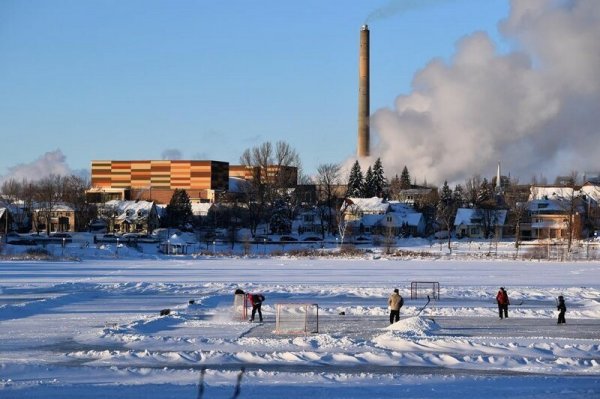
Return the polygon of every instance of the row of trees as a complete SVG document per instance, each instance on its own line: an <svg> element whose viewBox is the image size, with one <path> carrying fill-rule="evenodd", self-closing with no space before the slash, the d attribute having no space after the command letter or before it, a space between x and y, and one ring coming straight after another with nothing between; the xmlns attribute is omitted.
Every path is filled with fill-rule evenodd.
<svg viewBox="0 0 600 399"><path fill-rule="evenodd" d="M89 188L89 181L79 176L74 175L68 176L51 175L36 181L10 179L4 182L0 188L3 194L3 200L9 205L22 201L23 206L13 207L14 211L11 214L14 223L18 226L26 226L30 218L29 210L35 207L38 211L38 219L44 221L46 232L50 233L50 222L52 215L52 211L58 203L70 206L76 214L74 229L83 231L95 216L97 211L94 205L87 203L84 192ZM34 229L39 232L39 227L35 224Z"/></svg>
<svg viewBox="0 0 600 399"><path fill-rule="evenodd" d="M333 163L319 165L316 176L311 180L302 175L300 156L287 142L266 143L245 150L239 161L253 173L252 180L240 182L241 193L225 193L217 199L217 204L203 223L213 227L229 227L233 237L239 227L248 227L253 237L262 232L257 231L259 225L268 225L270 232L285 234L291 232L291 221L300 210L308 208L316 210L321 222L321 233L323 238L327 232L335 232L342 217L339 212L343 199L350 197L381 197L398 201L401 191L412 188L424 188L411 181L411 175L405 165L400 176L396 175L388 181L379 158L369 167L364 175L358 162L354 163L347 179L343 176L340 165ZM446 181L439 190L431 188L433 195L420 198L413 206L425 215L430 233L437 229L452 230L456 210L461 207L477 208L491 216L483 215L483 229L486 236L492 233L493 222L490 218L496 209L509 209L514 218L517 230L525 212L517 195L499 196L495 189L496 184L478 176L473 176L462 185L458 184L452 190ZM38 181L8 180L0 187L6 202L23 201L26 209L31 209L34 202L41 217L47 220L45 229L49 229L52 208L59 203L67 204L76 211L76 230L84 230L92 219L103 215L94 205L86 203L85 192L90 182L77 176L49 176ZM184 190L176 190L161 222L164 227L183 227L199 221L194 220L188 195ZM302 188L290 189L296 183L312 183L316 189L316 196L306 196ZM502 186L505 193L518 185L518 181L502 180ZM26 214L16 214L17 222L22 222ZM297 168L298 175L290 175L288 168Z"/></svg>

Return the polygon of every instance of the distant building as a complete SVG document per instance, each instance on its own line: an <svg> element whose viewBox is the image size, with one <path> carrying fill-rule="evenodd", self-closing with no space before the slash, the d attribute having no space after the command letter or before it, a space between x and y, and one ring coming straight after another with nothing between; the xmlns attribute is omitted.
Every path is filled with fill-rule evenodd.
<svg viewBox="0 0 600 399"><path fill-rule="evenodd" d="M374 197L370 198L347 198L344 205L345 213L344 217L355 234L360 234L367 233L385 235L390 234L397 236L403 234L413 236L421 236L425 233L426 224L423 214L415 211L411 205L395 201L386 202L381 198Z"/></svg>
<svg viewBox="0 0 600 399"><path fill-rule="evenodd" d="M53 206L50 210L36 207L34 207L32 214L32 223L36 231L49 231L50 233L57 232L75 232L75 213L74 209L66 205L58 204ZM48 222L50 226L46 226Z"/></svg>
<svg viewBox="0 0 600 399"><path fill-rule="evenodd" d="M185 189L191 200L202 200L213 201L217 192L227 191L229 183L229 166L228 162L212 161L180 160L142 160L138 161L126 160L110 160L108 161L92 161L91 183L93 188L85 192L91 202L100 203L115 199L124 200L148 200L163 204L169 202L175 189Z"/></svg>
<svg viewBox="0 0 600 399"><path fill-rule="evenodd" d="M262 167L252 167L244 165L230 165L229 170L229 177L233 177L242 178L247 181L259 179L264 183L275 184L282 188L294 188L297 186L298 174L298 168L293 166L269 165L266 168Z"/></svg>
<svg viewBox="0 0 600 399"><path fill-rule="evenodd" d="M159 218L157 209L154 203L150 201L125 201L113 200L104 204L100 210L100 212L107 223L109 231L119 232L123 233L136 232L145 233L149 234L155 229L159 227Z"/></svg>
<svg viewBox="0 0 600 399"><path fill-rule="evenodd" d="M454 226L457 237L465 237L477 239L486 238L486 230L496 238L502 239L508 210L496 209L489 210L483 209L459 208L456 214Z"/></svg>
<svg viewBox="0 0 600 399"><path fill-rule="evenodd" d="M531 216L531 235L533 239L561 239L568 238L569 232L569 215L573 205L572 225L573 238L577 239L582 237L582 219L583 209L580 201L576 201L576 204L571 204L568 200L562 199L538 199L528 202L528 209Z"/></svg>
<svg viewBox="0 0 600 399"><path fill-rule="evenodd" d="M403 203L413 205L420 202L432 202L437 200L437 190L431 188L425 187L427 188L413 188L400 190L398 194L398 200Z"/></svg>

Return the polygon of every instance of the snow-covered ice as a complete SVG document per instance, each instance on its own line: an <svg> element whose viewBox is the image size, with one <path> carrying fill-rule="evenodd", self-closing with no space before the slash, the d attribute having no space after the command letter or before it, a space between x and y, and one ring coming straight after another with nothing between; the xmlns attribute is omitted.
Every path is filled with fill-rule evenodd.
<svg viewBox="0 0 600 399"><path fill-rule="evenodd" d="M391 397L458 398L468 394L479 397L503 394L518 397L600 397L600 264L596 262L549 262L362 259L260 258L234 258L190 257L175 259L143 259L135 258L100 260L89 258L76 262L0 261L0 398L178 398L199 398L198 383L203 368L204 398L231 398L241 367L245 367L239 398L323 397L334 398L387 398ZM319 304L319 333L303 335L275 334L275 304L283 302L309 302ZM232 319L233 292L237 288L265 293L264 324L254 324ZM440 297L416 316L425 299L410 299L410 281L440 281ZM405 299L400 322L389 326L386 298L396 286ZM507 287L512 302L509 319L499 320L494 299L499 286ZM565 295L568 308L566 325L556 326L556 296ZM160 310L171 309L169 316L160 316Z"/></svg>

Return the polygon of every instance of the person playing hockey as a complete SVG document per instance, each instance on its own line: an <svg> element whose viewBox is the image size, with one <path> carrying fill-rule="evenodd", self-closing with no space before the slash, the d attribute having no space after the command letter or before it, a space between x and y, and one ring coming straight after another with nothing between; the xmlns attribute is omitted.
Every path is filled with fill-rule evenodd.
<svg viewBox="0 0 600 399"><path fill-rule="evenodd" d="M252 310L251 317L249 321L253 323L255 316L256 312L258 312L260 322L263 322L263 318L261 310L261 307L262 303L265 299L265 297L261 294L253 294L249 293L248 298L252 306Z"/></svg>
<svg viewBox="0 0 600 399"><path fill-rule="evenodd" d="M500 289L497 294L496 299L498 305L499 315L500 319L503 319L503 316L508 319L508 306L510 303L507 292L504 288L505 287L500 287Z"/></svg>
<svg viewBox="0 0 600 399"><path fill-rule="evenodd" d="M393 293L390 296L388 300L388 305L390 312L390 324L399 321L400 309L403 305L404 301L402 297L399 293L399 289L394 289Z"/></svg>
<svg viewBox="0 0 600 399"><path fill-rule="evenodd" d="M563 296L562 295L558 297L557 311L558 309L559 311L557 324L565 324L566 322L565 318L566 306L565 301Z"/></svg>

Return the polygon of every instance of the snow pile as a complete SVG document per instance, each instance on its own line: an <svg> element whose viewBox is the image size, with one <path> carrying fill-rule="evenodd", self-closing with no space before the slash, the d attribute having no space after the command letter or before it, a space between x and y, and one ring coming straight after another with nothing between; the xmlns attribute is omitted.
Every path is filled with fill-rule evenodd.
<svg viewBox="0 0 600 399"><path fill-rule="evenodd" d="M422 336L430 335L434 331L439 330L439 325L432 319L418 316L408 317L409 318L402 319L395 323L385 328L387 330L396 332L400 332L407 335Z"/></svg>

